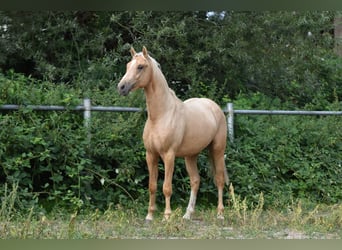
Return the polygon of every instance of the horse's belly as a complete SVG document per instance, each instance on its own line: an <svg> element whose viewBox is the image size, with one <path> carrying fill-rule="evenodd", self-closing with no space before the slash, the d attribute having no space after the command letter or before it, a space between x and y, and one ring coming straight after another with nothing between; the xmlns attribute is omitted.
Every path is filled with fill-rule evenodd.
<svg viewBox="0 0 342 250"><path fill-rule="evenodd" d="M183 137L183 139L177 151L177 156L197 155L195 154L197 154L209 145L212 141L216 133L216 129L212 127L209 127L205 128L200 126L202 125L197 124L197 126L195 126L189 129L187 129Z"/></svg>
<svg viewBox="0 0 342 250"><path fill-rule="evenodd" d="M204 149L210 144L210 141L202 144L199 144L195 142L191 143L185 143L181 144L181 145L178 149L176 153L177 158L178 157L182 157L196 155L202 151Z"/></svg>

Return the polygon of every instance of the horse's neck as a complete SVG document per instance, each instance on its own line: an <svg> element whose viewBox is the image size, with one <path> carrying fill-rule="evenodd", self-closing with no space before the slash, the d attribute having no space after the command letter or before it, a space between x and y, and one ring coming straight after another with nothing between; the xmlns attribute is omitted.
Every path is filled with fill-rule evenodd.
<svg viewBox="0 0 342 250"><path fill-rule="evenodd" d="M149 120L156 120L161 117L168 111L174 108L181 102L171 91L168 86L166 79L160 71L155 72L151 82L145 89L146 101L148 113Z"/></svg>

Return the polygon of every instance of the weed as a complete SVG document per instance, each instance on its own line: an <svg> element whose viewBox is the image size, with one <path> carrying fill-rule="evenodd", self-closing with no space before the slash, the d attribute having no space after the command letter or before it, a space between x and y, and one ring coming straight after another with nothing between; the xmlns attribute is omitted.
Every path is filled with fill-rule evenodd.
<svg viewBox="0 0 342 250"><path fill-rule="evenodd" d="M246 204L249 204L246 198L245 197L242 201L240 197L241 196L236 196L234 190L232 183L231 182L229 189L230 196L231 198L232 208L230 217L236 219L231 223L235 223L240 226L245 227L254 227L254 228L258 227L260 218L263 212L264 201L264 197L263 193L260 193L258 202L255 208L253 208L250 204L250 207Z"/></svg>
<svg viewBox="0 0 342 250"><path fill-rule="evenodd" d="M1 202L0 217L1 221L10 221L14 215L15 213L15 209L14 207L16 199L17 199L18 183L14 183L12 186L12 190L10 192L8 189L7 183L5 183L4 188L3 196L1 200Z"/></svg>
<svg viewBox="0 0 342 250"><path fill-rule="evenodd" d="M70 218L68 225L68 237L70 238L74 238L76 230L75 232L75 226L77 214L77 211L71 215Z"/></svg>
<svg viewBox="0 0 342 250"><path fill-rule="evenodd" d="M34 208L32 206L29 212L28 217L25 219L24 224L21 230L21 237L19 238L25 239L27 238L30 232L30 227L32 219L33 211Z"/></svg>

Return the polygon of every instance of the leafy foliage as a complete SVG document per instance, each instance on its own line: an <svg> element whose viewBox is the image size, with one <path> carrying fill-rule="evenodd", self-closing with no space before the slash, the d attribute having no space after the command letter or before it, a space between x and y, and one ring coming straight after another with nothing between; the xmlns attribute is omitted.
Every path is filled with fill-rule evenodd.
<svg viewBox="0 0 342 250"><path fill-rule="evenodd" d="M17 112L3 112L0 121L1 126L0 163L1 169L0 176L1 182L13 184L19 183L20 192L28 201L36 197L48 209L55 205L67 208L80 208L87 204L92 204L102 208L114 200L126 202L137 198L141 192L135 184L139 183L139 164L143 162L143 146L141 140L136 140L136 135L132 131L140 132L143 123L139 123L140 114L108 114L93 114L90 132L85 129L82 114L68 111L35 112L24 107ZM6 103L33 104L57 104L71 106L79 103L79 91L63 85L57 87L53 84L46 82L35 83L30 79L15 75L5 77L0 75L3 85L1 90L2 102ZM89 143L88 136L91 131L91 140ZM129 184L133 188L126 188ZM95 96L93 101L98 102ZM9 94L15 92L15 96ZM48 101L45 97L51 97Z"/></svg>
<svg viewBox="0 0 342 250"><path fill-rule="evenodd" d="M297 198L329 203L339 202L342 198L341 188L341 166L342 134L339 128L342 124L341 117L275 116L237 116L236 139L235 143L228 152L231 161L230 168L235 187L237 193L255 200L257 195L262 191L265 195L265 204L268 205L290 201ZM280 109L274 105L275 101L258 94L239 99L236 104L236 108L251 109L256 102L267 106L272 109ZM336 109L342 108L336 103L330 106Z"/></svg>

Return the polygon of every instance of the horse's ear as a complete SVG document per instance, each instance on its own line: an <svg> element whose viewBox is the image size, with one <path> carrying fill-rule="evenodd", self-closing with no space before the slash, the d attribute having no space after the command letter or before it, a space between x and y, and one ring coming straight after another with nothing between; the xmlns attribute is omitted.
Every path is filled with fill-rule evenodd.
<svg viewBox="0 0 342 250"><path fill-rule="evenodd" d="M144 45L142 51L145 58L149 57L148 56L148 52L145 46Z"/></svg>
<svg viewBox="0 0 342 250"><path fill-rule="evenodd" d="M130 49L131 56L134 57L136 54L136 52L132 46Z"/></svg>

